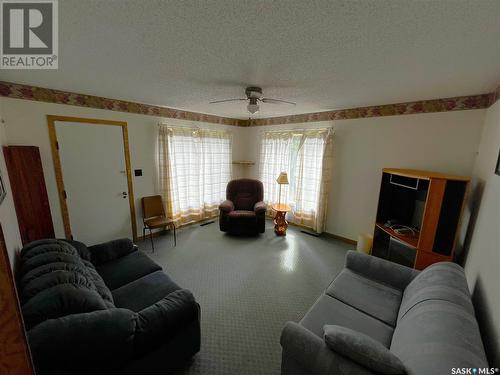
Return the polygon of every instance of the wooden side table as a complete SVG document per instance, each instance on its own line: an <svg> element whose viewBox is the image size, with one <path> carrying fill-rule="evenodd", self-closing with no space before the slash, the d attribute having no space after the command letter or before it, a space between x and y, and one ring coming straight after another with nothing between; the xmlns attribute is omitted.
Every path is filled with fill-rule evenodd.
<svg viewBox="0 0 500 375"><path fill-rule="evenodd" d="M275 225L275 231L276 235L281 236L286 236L286 231L288 226L288 222L287 222L285 217L287 212L291 210L290 206L286 204L275 204L270 207L276 212L276 213L274 221Z"/></svg>

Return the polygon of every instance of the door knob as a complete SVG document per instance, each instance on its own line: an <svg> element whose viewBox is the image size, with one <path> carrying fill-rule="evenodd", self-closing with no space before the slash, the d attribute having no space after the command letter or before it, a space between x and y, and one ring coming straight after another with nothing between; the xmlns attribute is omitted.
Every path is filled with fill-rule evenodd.
<svg viewBox="0 0 500 375"><path fill-rule="evenodd" d="M122 196L125 200L126 197L127 199L128 193L124 191L123 193L122 191Z"/></svg>

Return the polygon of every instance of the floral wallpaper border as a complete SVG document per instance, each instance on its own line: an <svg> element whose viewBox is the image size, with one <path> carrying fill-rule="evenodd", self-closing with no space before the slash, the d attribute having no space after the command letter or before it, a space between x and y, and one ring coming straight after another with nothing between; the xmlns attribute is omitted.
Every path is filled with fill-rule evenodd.
<svg viewBox="0 0 500 375"><path fill-rule="evenodd" d="M496 101L500 100L500 85L496 87L495 91L493 91L490 95L490 106L496 103Z"/></svg>
<svg viewBox="0 0 500 375"><path fill-rule="evenodd" d="M249 126L260 126L284 124L314 122L340 120L401 115L453 111L489 108L493 94L482 94L478 95L457 97L392 104L328 111L294 115L259 119L251 119Z"/></svg>
<svg viewBox="0 0 500 375"><path fill-rule="evenodd" d="M500 85L492 93L484 94L392 104L345 109L294 115L246 120L223 117L139 103L69 92L14 83L0 81L0 96L51 103L63 104L115 111L194 121L245 127L339 120L400 115L479 109L487 108L500 99Z"/></svg>
<svg viewBox="0 0 500 375"><path fill-rule="evenodd" d="M57 90L33 86L0 81L0 96L29 100L52 103L72 105L100 109L171 118L211 123L236 126L245 126L247 120L242 120L186 111L164 107L101 97Z"/></svg>

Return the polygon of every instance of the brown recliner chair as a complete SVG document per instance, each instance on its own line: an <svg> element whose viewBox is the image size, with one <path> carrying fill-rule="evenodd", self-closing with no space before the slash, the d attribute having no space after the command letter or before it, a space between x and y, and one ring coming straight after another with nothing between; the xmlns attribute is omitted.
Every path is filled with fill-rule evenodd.
<svg viewBox="0 0 500 375"><path fill-rule="evenodd" d="M265 220L266 206L263 200L263 185L261 181L250 179L237 179L229 182L226 189L226 200L219 206L220 214L220 230L231 234L244 235L251 235L265 232Z"/></svg>

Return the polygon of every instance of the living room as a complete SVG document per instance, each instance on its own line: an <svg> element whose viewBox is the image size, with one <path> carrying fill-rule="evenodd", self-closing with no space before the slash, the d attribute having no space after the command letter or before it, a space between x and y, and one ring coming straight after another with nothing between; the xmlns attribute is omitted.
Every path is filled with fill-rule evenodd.
<svg viewBox="0 0 500 375"><path fill-rule="evenodd" d="M494 369L500 366L499 276L500 92L500 6L497 1L271 2L184 2L46 1L52 12L52 55L57 55L57 67L2 66L0 70L0 126L2 193L0 221L7 258L2 270L2 298L12 310L1 340L2 366L9 373L164 373L209 374L450 373L463 368ZM77 303L63 284L98 296ZM129 314L92 323L89 319L102 311ZM8 4L12 17L26 8ZM136 339L120 345L124 332ZM114 326L130 319L135 327ZM2 49L2 56L23 55ZM44 39L35 27L27 32ZM49 252L56 258L39 260Z"/></svg>

